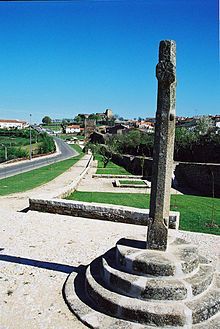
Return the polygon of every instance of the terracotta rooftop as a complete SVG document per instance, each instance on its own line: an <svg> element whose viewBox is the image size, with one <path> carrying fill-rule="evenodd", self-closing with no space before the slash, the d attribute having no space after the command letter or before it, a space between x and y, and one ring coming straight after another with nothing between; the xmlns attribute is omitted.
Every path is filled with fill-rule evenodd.
<svg viewBox="0 0 220 329"><path fill-rule="evenodd" d="M19 120L13 119L0 119L0 122L7 123L26 123L26 121Z"/></svg>
<svg viewBox="0 0 220 329"><path fill-rule="evenodd" d="M67 128L80 128L80 125L68 125Z"/></svg>

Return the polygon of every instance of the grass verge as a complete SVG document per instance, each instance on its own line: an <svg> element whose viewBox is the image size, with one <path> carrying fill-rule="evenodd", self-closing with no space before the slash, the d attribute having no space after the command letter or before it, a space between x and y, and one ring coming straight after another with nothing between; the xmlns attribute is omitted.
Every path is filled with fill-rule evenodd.
<svg viewBox="0 0 220 329"><path fill-rule="evenodd" d="M36 169L26 172L10 177L0 180L0 196L9 195L7 194L22 192L29 190L44 184L52 180L67 170L71 167L80 159L81 159L84 154L81 149L78 145L71 145L79 154L75 157L65 160L52 164Z"/></svg>
<svg viewBox="0 0 220 329"><path fill-rule="evenodd" d="M103 174L120 175L132 175L122 167L117 165L111 161L110 160L105 168L104 169L104 165L102 161L102 157L100 155L96 155L95 158L97 161L98 159L98 167L96 173L97 174Z"/></svg>
<svg viewBox="0 0 220 329"><path fill-rule="evenodd" d="M145 185L146 187L146 183L144 181L140 180L119 180L120 184L124 185L122 184L131 185Z"/></svg>
<svg viewBox="0 0 220 329"><path fill-rule="evenodd" d="M178 211L180 212L180 229L182 230L220 235L220 199L214 199L207 197L196 196L186 195L171 195L171 210ZM127 193L93 192L82 192L76 191L69 196L68 199L82 201L103 203L121 205L134 207L139 208L149 208L149 202L150 196L146 194L140 194L136 193L131 194ZM213 223L216 225L211 225Z"/></svg>

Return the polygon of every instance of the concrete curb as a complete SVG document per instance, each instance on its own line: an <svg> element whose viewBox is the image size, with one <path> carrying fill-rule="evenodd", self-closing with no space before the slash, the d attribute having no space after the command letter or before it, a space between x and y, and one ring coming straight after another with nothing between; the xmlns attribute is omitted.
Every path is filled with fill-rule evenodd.
<svg viewBox="0 0 220 329"><path fill-rule="evenodd" d="M128 178L139 179L143 178L143 176L137 175L121 175L105 174L94 174L93 173L92 178Z"/></svg>
<svg viewBox="0 0 220 329"><path fill-rule="evenodd" d="M145 183L143 185L139 184L134 184L136 183L131 184L121 183L119 179L117 179L114 181L115 187L128 188L150 188L149 182L145 180L141 180ZM131 183L136 181L137 179L135 180L134 179L130 180Z"/></svg>

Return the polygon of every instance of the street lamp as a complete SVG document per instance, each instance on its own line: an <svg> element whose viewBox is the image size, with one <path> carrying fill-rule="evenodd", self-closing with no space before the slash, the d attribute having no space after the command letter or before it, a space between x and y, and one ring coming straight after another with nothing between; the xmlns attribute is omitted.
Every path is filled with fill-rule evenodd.
<svg viewBox="0 0 220 329"><path fill-rule="evenodd" d="M31 118L32 114L30 114L30 120L29 127L29 131L30 145L29 159L32 160L32 142L31 138L32 140L31 129Z"/></svg>

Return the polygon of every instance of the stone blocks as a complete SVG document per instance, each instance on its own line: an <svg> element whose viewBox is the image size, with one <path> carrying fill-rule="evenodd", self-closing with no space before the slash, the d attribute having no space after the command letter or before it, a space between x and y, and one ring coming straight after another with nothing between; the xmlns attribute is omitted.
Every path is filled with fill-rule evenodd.
<svg viewBox="0 0 220 329"><path fill-rule="evenodd" d="M29 210L53 213L64 215L68 215L77 217L81 217L104 220L133 224L138 225L143 225L147 226L149 223L149 209L144 209L129 207L113 205L102 204L85 202L64 200L54 199L29 199ZM169 228L175 229L179 229L179 212L170 211Z"/></svg>

